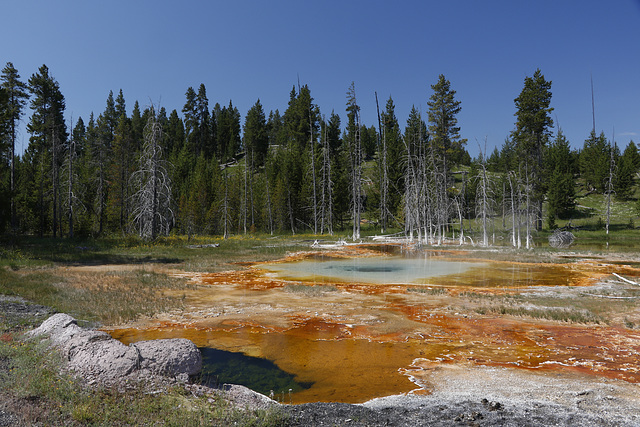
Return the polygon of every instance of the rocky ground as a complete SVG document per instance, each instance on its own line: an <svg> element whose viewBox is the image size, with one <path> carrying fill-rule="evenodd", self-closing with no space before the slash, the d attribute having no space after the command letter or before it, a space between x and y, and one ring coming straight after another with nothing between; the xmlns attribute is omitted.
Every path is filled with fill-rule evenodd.
<svg viewBox="0 0 640 427"><path fill-rule="evenodd" d="M413 426L418 425L441 426L524 426L569 425L592 426L640 426L640 387L624 382L573 375L545 374L513 369L470 366L441 366L431 372L432 394L424 396L392 396L376 399L360 405L336 403L311 403L299 405L283 405L283 410L289 413L289 426ZM51 314L51 309L31 304L19 298L0 296L0 318L10 324L37 325ZM0 395L0 426L21 425L20 419L11 409L12 401ZM231 400L240 406L244 399L257 399L239 389L231 389L237 396ZM259 399L260 404L274 404L265 399ZM0 372L7 362L0 360Z"/></svg>

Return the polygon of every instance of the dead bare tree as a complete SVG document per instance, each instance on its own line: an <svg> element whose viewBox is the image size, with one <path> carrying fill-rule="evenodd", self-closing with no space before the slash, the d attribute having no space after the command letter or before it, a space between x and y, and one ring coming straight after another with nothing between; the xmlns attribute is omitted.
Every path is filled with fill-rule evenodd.
<svg viewBox="0 0 640 427"><path fill-rule="evenodd" d="M167 163L163 158L161 143L163 136L162 126L157 119L154 108L152 107L144 132L144 141L139 163L139 169L132 174L131 180L136 191L133 195L133 222L140 236L145 239L153 240L160 234L168 234L174 220L174 215L171 204L172 200L171 182L167 167Z"/></svg>
<svg viewBox="0 0 640 427"><path fill-rule="evenodd" d="M483 152L479 143L480 155L480 160L479 164L480 168L479 174L477 178L478 182L477 200L476 204L477 208L477 215L481 218L483 238L482 239L482 246L489 246L488 226L489 226L488 222L491 214L491 191L490 180L486 168L486 139L485 141L485 151Z"/></svg>
<svg viewBox="0 0 640 427"><path fill-rule="evenodd" d="M226 165L223 165L224 185L223 213L223 236L226 240L229 236L229 224L230 220L229 205L228 179L228 173L226 169Z"/></svg>
<svg viewBox="0 0 640 427"><path fill-rule="evenodd" d="M607 203L606 224L606 235L610 234L609 233L611 211L611 194L614 192L613 185L615 165L614 151L616 147L615 141L613 138L610 149L610 162L609 174L607 178L606 187L606 199ZM613 137L615 139L615 132Z"/></svg>
<svg viewBox="0 0 640 427"><path fill-rule="evenodd" d="M518 192L517 184L518 185L516 177L514 172L510 171L508 174L508 178L510 189L511 214L512 216L512 243L513 247L520 247L520 234L519 221L516 221L518 201L516 200L516 196Z"/></svg>
<svg viewBox="0 0 640 427"><path fill-rule="evenodd" d="M380 187L380 219L381 233L385 233L387 226L388 210L389 212L388 203L389 182L388 173L387 148L385 127L382 126L379 107L377 92L375 93L378 121L378 148L379 150L378 155Z"/></svg>
<svg viewBox="0 0 640 427"><path fill-rule="evenodd" d="M309 111L310 146L311 164L312 186L312 210L313 214L314 234L317 234L318 230L318 207L316 167L316 163L315 159L316 155L316 147L313 130L314 126L312 115L311 105Z"/></svg>
<svg viewBox="0 0 640 427"><path fill-rule="evenodd" d="M331 177L331 168L330 149L327 136L327 126L323 119L324 127L322 138L322 157L321 176L320 215L320 231L322 235L326 230L329 235L333 235L332 222L333 196L333 183Z"/></svg>
<svg viewBox="0 0 640 427"><path fill-rule="evenodd" d="M363 209L362 196L363 196L362 187L362 165L363 157L361 145L360 130L360 116L359 114L360 108L357 104L354 83L352 83L347 93L347 108L349 119L349 134L350 132L349 145L350 169L351 180L350 184L351 188L351 205L353 224L353 229L352 238L354 241L360 238L361 217Z"/></svg>

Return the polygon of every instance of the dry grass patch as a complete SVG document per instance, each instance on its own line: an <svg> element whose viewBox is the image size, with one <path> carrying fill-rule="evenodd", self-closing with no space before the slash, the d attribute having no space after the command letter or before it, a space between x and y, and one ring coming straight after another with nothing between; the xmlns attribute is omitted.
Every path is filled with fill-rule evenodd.
<svg viewBox="0 0 640 427"><path fill-rule="evenodd" d="M73 312L85 313L89 320L97 320L103 325L109 325L118 324L133 320L143 315L150 316L157 313L184 309L184 294L182 298L168 295L166 291L185 290L194 287L187 280L177 277L171 277L166 274L144 269L126 269L122 270L92 272L68 270L61 273L63 279L55 285L70 303Z"/></svg>

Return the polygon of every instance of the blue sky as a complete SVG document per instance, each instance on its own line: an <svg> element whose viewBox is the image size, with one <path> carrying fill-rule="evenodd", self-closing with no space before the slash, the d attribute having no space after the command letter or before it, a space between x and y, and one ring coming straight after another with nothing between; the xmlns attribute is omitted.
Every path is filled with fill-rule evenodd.
<svg viewBox="0 0 640 427"><path fill-rule="evenodd" d="M43 1L24 0L3 2L2 15L7 18L0 27L0 66L11 60L25 81L45 63L66 97L67 116L88 118L90 112L102 113L109 90L123 90L129 112L136 99L144 106L158 103L169 111L183 108L187 87L205 84L210 105L234 103L243 116L259 97L266 111L286 109L290 91L298 81L309 86L316 103L328 118L333 109L345 121L346 90L354 80L364 124L377 125L375 90L383 107L389 96L393 97L402 128L413 105L426 113L426 103L439 74L446 75L463 106L457 120L473 157L486 138L488 151L501 144L514 127L514 99L522 90L524 78L539 68L552 85L554 117L574 147L581 147L592 127L591 82L593 76L597 131L625 146L630 139L640 143L640 0L590 1L395 1L188 1L122 1L96 2L83 0ZM22 146L28 145L28 134L22 129Z"/></svg>

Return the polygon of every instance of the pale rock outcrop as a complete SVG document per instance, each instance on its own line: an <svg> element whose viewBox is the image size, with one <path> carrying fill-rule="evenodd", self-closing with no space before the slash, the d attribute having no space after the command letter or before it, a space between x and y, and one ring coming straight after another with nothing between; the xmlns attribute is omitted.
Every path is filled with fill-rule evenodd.
<svg viewBox="0 0 640 427"><path fill-rule="evenodd" d="M173 376L185 373L188 375L194 375L200 372L202 365L202 357L200 352L192 342L186 339L158 339L160 340L144 341L131 344L131 347L137 349L141 361L139 369L166 375Z"/></svg>
<svg viewBox="0 0 640 427"><path fill-rule="evenodd" d="M70 369L88 380L107 383L122 379L130 375L136 375L140 378L151 375L174 377L185 380L199 372L202 366L202 355L193 342L185 339L170 339L138 342L127 346L114 339L107 333L80 327L74 318L66 314L60 313L52 316L28 334L32 337L45 336L50 340L51 344L59 349L67 360Z"/></svg>

